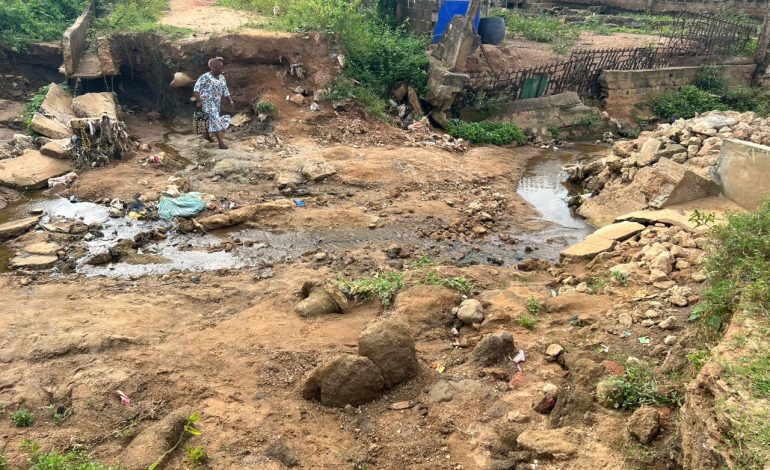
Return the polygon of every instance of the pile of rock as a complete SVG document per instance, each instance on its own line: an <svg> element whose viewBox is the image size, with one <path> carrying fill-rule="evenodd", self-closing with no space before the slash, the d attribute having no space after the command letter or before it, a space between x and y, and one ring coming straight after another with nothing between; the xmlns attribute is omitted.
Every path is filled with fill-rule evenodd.
<svg viewBox="0 0 770 470"><path fill-rule="evenodd" d="M680 119L672 124L660 124L657 130L643 133L636 140L615 142L610 156L588 163L575 165L566 168L570 181L582 184L593 192L591 197L583 201L578 213L595 222L602 223L602 218L645 208L660 208L715 194L717 190L712 174L719 157L723 139L727 138L751 141L755 143L770 144L770 119L758 118L754 112L741 113L728 111L706 113L699 117L687 120Z"/></svg>
<svg viewBox="0 0 770 470"><path fill-rule="evenodd" d="M405 321L396 315L370 323L358 338L358 355L343 354L316 368L307 379L302 390L302 396L308 400L319 400L323 405L333 407L358 406L376 399L385 390L416 376L419 371L415 348L415 342Z"/></svg>

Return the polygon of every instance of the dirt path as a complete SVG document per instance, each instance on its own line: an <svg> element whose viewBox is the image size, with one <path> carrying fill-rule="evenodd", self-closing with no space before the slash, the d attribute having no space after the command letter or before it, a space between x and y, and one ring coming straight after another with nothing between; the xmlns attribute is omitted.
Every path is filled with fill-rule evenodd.
<svg viewBox="0 0 770 470"><path fill-rule="evenodd" d="M241 30L246 24L260 24L263 20L257 15L244 11L238 11L227 8L215 6L215 0L170 0L171 10L160 20L161 24L190 29L197 34L213 34Z"/></svg>

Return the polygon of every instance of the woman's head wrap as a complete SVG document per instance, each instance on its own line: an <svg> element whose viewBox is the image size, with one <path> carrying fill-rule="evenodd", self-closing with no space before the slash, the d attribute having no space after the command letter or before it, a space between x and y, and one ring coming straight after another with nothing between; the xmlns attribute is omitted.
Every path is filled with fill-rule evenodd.
<svg viewBox="0 0 770 470"><path fill-rule="evenodd" d="M211 70L213 68L214 64L218 63L222 63L220 64L224 65L224 59L221 57L215 57L208 60L208 66Z"/></svg>

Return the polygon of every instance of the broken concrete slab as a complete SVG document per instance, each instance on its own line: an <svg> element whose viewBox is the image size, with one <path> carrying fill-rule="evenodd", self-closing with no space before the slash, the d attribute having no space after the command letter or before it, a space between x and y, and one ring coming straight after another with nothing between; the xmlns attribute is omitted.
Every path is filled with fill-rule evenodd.
<svg viewBox="0 0 770 470"><path fill-rule="evenodd" d="M71 164L67 161L55 159L42 155L39 151L33 150L27 150L19 157L4 160L0 160L0 185L23 190L45 188L49 179L66 173L72 170Z"/></svg>
<svg viewBox="0 0 770 470"><path fill-rule="evenodd" d="M770 198L770 147L750 142L728 139L723 140L720 154L715 173L716 180L725 196L746 209L752 210L757 209L764 198Z"/></svg>
<svg viewBox="0 0 770 470"><path fill-rule="evenodd" d="M62 139L52 140L41 147L40 153L48 157L66 160L72 156L71 140L67 137Z"/></svg>
<svg viewBox="0 0 770 470"><path fill-rule="evenodd" d="M58 257L46 255L31 255L29 256L18 256L12 259L9 263L9 267L13 269L42 270L51 268L58 261Z"/></svg>
<svg viewBox="0 0 770 470"><path fill-rule="evenodd" d="M658 160L658 152L662 146L662 144L658 139L654 138L650 138L641 146L639 154L637 160L638 166L646 166L652 164Z"/></svg>
<svg viewBox="0 0 770 470"><path fill-rule="evenodd" d="M644 184L641 188L642 192L648 197L648 205L657 209L714 195L718 193L718 189L714 181L705 178L690 170L683 165L662 157L652 169L657 184ZM635 178L634 183L638 183Z"/></svg>
<svg viewBox="0 0 770 470"><path fill-rule="evenodd" d="M8 222L0 225L0 240L17 237L36 225L40 219L40 216L35 216Z"/></svg>
<svg viewBox="0 0 770 470"><path fill-rule="evenodd" d="M39 112L34 115L31 126L32 130L50 138L56 139L68 137L72 134L69 129L69 122L74 116L72 110L73 99L71 94L63 88L55 83L51 83L47 93L41 105Z"/></svg>
<svg viewBox="0 0 770 470"><path fill-rule="evenodd" d="M579 259L592 258L602 252L609 251L613 248L615 241L611 239L605 238L599 235L592 234L587 236L584 240L563 250L561 253L561 258L574 258Z"/></svg>
<svg viewBox="0 0 770 470"><path fill-rule="evenodd" d="M55 255L62 248L59 244L51 242L37 242L24 247L24 251L30 254L37 255Z"/></svg>
<svg viewBox="0 0 770 470"><path fill-rule="evenodd" d="M102 92L100 93L89 93L75 97L72 101L72 109L77 117L82 118L100 118L106 114L111 120L118 120L118 105L114 94L109 92Z"/></svg>
<svg viewBox="0 0 770 470"><path fill-rule="evenodd" d="M616 221L636 221L648 225L652 225L656 223L661 223L676 226L691 232L701 232L705 230L703 227L696 228L696 224L689 220L692 213L685 211L679 211L671 209L664 209L662 210L644 210L631 212L623 215L616 218Z"/></svg>
<svg viewBox="0 0 770 470"><path fill-rule="evenodd" d="M644 230L645 226L636 222L625 221L623 222L615 223L601 228L595 231L593 234L610 240L621 241L625 240Z"/></svg>
<svg viewBox="0 0 770 470"><path fill-rule="evenodd" d="M54 139L59 139L66 138L72 135L71 129L63 124L40 113L35 113L31 122L30 129L44 136Z"/></svg>

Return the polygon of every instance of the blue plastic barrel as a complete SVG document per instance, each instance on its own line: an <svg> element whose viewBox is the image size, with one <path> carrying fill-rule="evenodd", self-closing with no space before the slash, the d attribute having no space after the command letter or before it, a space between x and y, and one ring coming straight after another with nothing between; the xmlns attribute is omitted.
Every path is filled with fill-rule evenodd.
<svg viewBox="0 0 770 470"><path fill-rule="evenodd" d="M437 21L434 29L432 42L437 43L439 42L443 34L451 22L453 17L457 15L465 16L467 12L470 0L443 0L440 8ZM476 17L474 23L474 31L478 31L478 29L480 18L480 11Z"/></svg>

